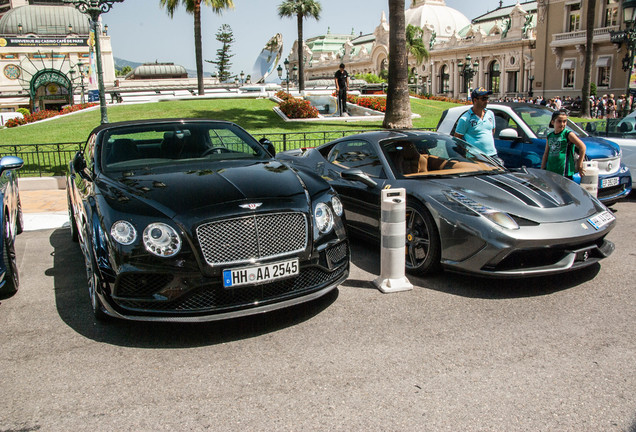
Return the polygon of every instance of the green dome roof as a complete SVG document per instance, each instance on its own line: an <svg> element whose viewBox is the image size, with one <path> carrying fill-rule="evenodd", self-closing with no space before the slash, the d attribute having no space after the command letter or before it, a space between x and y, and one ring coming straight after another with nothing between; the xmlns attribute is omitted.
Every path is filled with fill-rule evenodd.
<svg viewBox="0 0 636 432"><path fill-rule="evenodd" d="M15 8L7 12L0 20L0 35L16 35L20 34L24 35L33 34L40 36L66 36L69 32L68 26L72 24L72 33L87 36L90 30L88 16L81 13L74 7L70 6L35 6L23 6ZM20 24L22 28L21 34L18 30Z"/></svg>

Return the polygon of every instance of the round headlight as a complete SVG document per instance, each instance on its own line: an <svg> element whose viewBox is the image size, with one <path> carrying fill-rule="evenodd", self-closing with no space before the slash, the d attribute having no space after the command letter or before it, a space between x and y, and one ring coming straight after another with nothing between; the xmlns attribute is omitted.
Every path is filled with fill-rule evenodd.
<svg viewBox="0 0 636 432"><path fill-rule="evenodd" d="M343 207L341 202L339 198L335 196L331 199L333 209L335 214L338 216L342 216L343 212Z"/></svg>
<svg viewBox="0 0 636 432"><path fill-rule="evenodd" d="M146 250L160 257L169 257L178 253L181 247L181 239L177 232L169 225L162 223L152 223L146 227L143 233L143 242Z"/></svg>
<svg viewBox="0 0 636 432"><path fill-rule="evenodd" d="M333 225L333 215L331 211L328 206L324 203L318 203L315 208L314 215L317 227L321 233L327 233L332 229Z"/></svg>
<svg viewBox="0 0 636 432"><path fill-rule="evenodd" d="M111 235L114 240L123 245L130 245L135 241L137 237L137 233L133 225L126 221L121 220L114 223L111 228Z"/></svg>

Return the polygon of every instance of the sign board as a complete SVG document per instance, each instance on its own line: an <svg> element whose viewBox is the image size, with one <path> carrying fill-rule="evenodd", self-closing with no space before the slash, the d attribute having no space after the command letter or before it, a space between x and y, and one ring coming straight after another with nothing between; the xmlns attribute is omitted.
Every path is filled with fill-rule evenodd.
<svg viewBox="0 0 636 432"><path fill-rule="evenodd" d="M88 46L88 37L58 38L49 38L15 37L8 37L6 38L0 38L0 47L48 47L71 46Z"/></svg>

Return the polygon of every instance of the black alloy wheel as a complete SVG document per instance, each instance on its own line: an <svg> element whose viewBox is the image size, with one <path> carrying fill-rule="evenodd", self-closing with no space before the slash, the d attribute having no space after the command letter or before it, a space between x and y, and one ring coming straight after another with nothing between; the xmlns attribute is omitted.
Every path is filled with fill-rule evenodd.
<svg viewBox="0 0 636 432"><path fill-rule="evenodd" d="M23 214L20 197L18 195L17 204L16 226L16 234L21 234L24 230L24 225Z"/></svg>
<svg viewBox="0 0 636 432"><path fill-rule="evenodd" d="M97 292L102 284L101 276L100 276L99 271L90 251L88 245L80 244L82 252L84 256L87 278L89 295L92 311L95 318L100 321L106 321L109 317L105 312L100 300Z"/></svg>
<svg viewBox="0 0 636 432"><path fill-rule="evenodd" d="M440 269L441 248L438 230L429 212L419 203L413 202L406 206L406 232L405 257L406 271L411 274L420 275L428 273L434 273Z"/></svg>
<svg viewBox="0 0 636 432"><path fill-rule="evenodd" d="M67 196L68 210L69 221L70 233L72 241L77 243L79 240L78 230L75 217L74 215L73 208L71 204L70 197Z"/></svg>

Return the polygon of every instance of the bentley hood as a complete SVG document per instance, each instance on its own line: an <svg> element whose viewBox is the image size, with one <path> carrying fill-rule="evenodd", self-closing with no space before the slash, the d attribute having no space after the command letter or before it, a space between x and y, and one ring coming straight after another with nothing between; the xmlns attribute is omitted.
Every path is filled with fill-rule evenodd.
<svg viewBox="0 0 636 432"><path fill-rule="evenodd" d="M209 165L176 172L173 167L165 171L119 173L108 178L102 178L98 185L104 197L112 208L122 212L144 214L152 207L172 219L179 215L187 215L198 218L208 218L213 211L215 215L236 212L237 206L227 204L250 203L268 203L262 207L273 206L295 208L307 208L307 199L304 183L293 170L278 161L222 164Z"/></svg>

